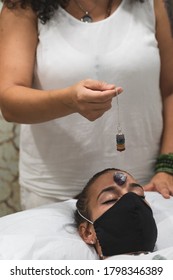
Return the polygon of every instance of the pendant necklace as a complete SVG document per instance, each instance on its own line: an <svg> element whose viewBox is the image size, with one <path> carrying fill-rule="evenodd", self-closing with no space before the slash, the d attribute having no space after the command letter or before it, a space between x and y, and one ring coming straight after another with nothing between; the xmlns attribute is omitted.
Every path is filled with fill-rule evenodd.
<svg viewBox="0 0 173 280"><path fill-rule="evenodd" d="M93 19L91 15L92 11L96 8L98 0L95 1L95 5L94 6L90 11L86 11L83 6L82 6L78 0L74 0L74 1L80 10L82 10L83 14L84 12L84 16L82 16L80 20L83 22L88 23L92 23L93 21ZM111 13L112 9L112 5L114 1L115 0L109 0L108 2L105 18L109 17Z"/></svg>
<svg viewBox="0 0 173 280"><path fill-rule="evenodd" d="M80 20L83 22L88 23L94 22L93 21L93 20L90 14L96 7L97 5L97 0L96 1L94 6L90 11L86 11L80 3L76 0L74 0L79 9L82 10L83 14L84 12L84 16L82 16Z"/></svg>
<svg viewBox="0 0 173 280"><path fill-rule="evenodd" d="M123 133L122 134L122 130L120 120L120 112L119 107L120 109L119 102L119 97L117 92L116 96L117 104L117 127L116 142L117 151L119 151L120 152L125 150L125 137Z"/></svg>

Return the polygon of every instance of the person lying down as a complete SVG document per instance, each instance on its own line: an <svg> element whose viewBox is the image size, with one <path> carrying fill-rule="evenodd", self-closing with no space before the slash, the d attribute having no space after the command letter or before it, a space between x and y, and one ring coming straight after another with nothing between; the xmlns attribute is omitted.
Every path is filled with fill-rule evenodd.
<svg viewBox="0 0 173 280"><path fill-rule="evenodd" d="M153 251L154 249L157 238L157 228L151 207L145 198L143 187L137 183L137 182L128 172L113 168L108 168L94 175L88 182L77 198L75 217L76 224L81 238L88 244L95 247L95 249L101 260L114 255L127 254L146 254Z"/></svg>

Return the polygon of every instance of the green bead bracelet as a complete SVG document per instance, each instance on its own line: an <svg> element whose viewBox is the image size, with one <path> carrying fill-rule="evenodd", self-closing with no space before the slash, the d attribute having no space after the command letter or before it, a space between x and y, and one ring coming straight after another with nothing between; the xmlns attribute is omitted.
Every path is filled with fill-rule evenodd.
<svg viewBox="0 0 173 280"><path fill-rule="evenodd" d="M156 161L155 169L155 173L162 172L163 172L173 175L173 153L168 153L170 154L163 154L159 155Z"/></svg>

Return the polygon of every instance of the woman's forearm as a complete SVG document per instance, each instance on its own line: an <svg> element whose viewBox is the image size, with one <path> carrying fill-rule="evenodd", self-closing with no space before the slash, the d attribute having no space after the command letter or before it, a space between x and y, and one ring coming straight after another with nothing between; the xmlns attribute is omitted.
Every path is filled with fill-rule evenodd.
<svg viewBox="0 0 173 280"><path fill-rule="evenodd" d="M160 152L164 154L171 153L173 153L173 93L172 93L163 100L163 106L164 124L163 136L162 139L161 150Z"/></svg>
<svg viewBox="0 0 173 280"><path fill-rule="evenodd" d="M39 123L48 121L75 113L79 113L87 119L93 121L102 116L105 112L111 108L112 99L116 96L117 92L122 93L122 88L114 85L99 81L87 79L79 82L69 87L55 90L40 90L22 86L14 85L3 90L0 86L0 107L3 115L6 120L12 122L29 124L32 123Z"/></svg>
<svg viewBox="0 0 173 280"><path fill-rule="evenodd" d="M5 119L10 122L23 123L27 124L34 123L39 123L48 121L74 113L72 107L69 107L65 100L69 94L70 88L59 90L54 90L46 91L33 89L21 86L14 86L9 88L4 92L3 97L0 104L2 113Z"/></svg>

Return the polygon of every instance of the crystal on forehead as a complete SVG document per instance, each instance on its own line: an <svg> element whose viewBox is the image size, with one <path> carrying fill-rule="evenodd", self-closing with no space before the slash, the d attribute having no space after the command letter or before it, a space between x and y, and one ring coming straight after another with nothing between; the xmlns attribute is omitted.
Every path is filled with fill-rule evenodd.
<svg viewBox="0 0 173 280"><path fill-rule="evenodd" d="M113 177L114 178L114 182L118 184L119 186L123 185L126 181L127 177L124 173L120 172L116 172Z"/></svg>

